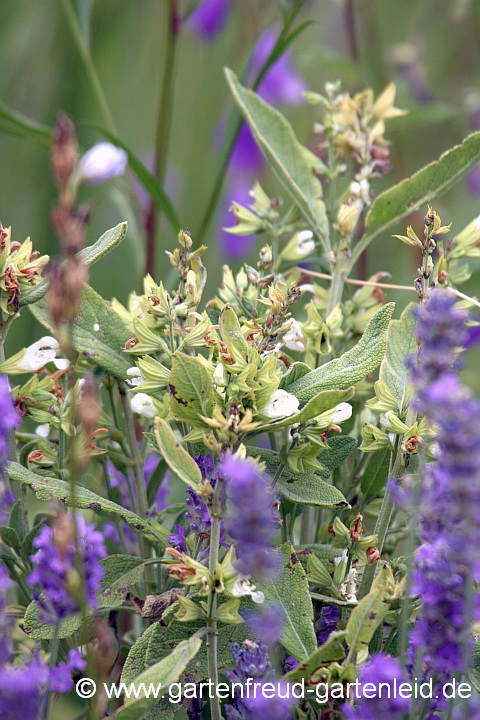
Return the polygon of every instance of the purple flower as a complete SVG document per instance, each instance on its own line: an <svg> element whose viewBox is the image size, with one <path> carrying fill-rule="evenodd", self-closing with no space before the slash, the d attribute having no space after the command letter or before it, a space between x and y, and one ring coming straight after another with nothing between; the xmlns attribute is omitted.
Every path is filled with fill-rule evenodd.
<svg viewBox="0 0 480 720"><path fill-rule="evenodd" d="M395 680L399 686L405 679L403 672L397 660L387 654L376 654L371 656L360 677L359 692L355 708L344 704L343 709L345 720L387 720L396 720L409 710L409 701L394 691ZM363 697L362 688L369 683L368 697ZM371 686L377 687L376 697L371 697L373 693Z"/></svg>
<svg viewBox="0 0 480 720"><path fill-rule="evenodd" d="M0 469L5 464L8 447L8 433L12 430L20 423L20 417L14 407L7 378L3 375L0 375Z"/></svg>
<svg viewBox="0 0 480 720"><path fill-rule="evenodd" d="M299 663L294 657L290 656L288 656L284 661L283 665L284 667L284 673L288 673L298 667Z"/></svg>
<svg viewBox="0 0 480 720"><path fill-rule="evenodd" d="M11 656L11 630L12 626L15 622L13 618L8 616L5 611L7 604L7 591L11 586L10 580L3 565L0 565L0 670Z"/></svg>
<svg viewBox="0 0 480 720"><path fill-rule="evenodd" d="M280 103L290 105L298 105L303 103L303 94L307 89L307 85L303 78L296 72L291 49L287 49L269 70L259 86L257 93L270 104ZM269 28L260 38L253 52L251 64L250 81L254 81L273 49L279 35Z"/></svg>
<svg viewBox="0 0 480 720"><path fill-rule="evenodd" d="M250 182L239 177L235 181L235 182L225 193L223 211L220 222L217 229L217 249L230 260L237 260L245 258L251 251L257 235L246 235L239 236L225 232L224 227L230 227L235 225L235 217L229 211L233 200L242 205L247 206L251 203L251 198L249 194L250 186Z"/></svg>
<svg viewBox="0 0 480 720"><path fill-rule="evenodd" d="M285 614L282 608L279 604L273 603L264 608L257 614L249 613L246 617L247 622L253 632L254 636L263 642L269 645L277 643L283 635L283 631L285 619Z"/></svg>
<svg viewBox="0 0 480 720"><path fill-rule="evenodd" d="M183 526L175 525L175 533L169 533L168 538L169 543L178 549L181 553L187 553L187 547L186 543L185 532L186 528Z"/></svg>
<svg viewBox="0 0 480 720"><path fill-rule="evenodd" d="M322 610L320 618L315 623L315 629L318 646L322 645L327 641L329 636L336 628L336 623L340 621L341 617L340 607L333 605L331 606L325 606Z"/></svg>
<svg viewBox="0 0 480 720"><path fill-rule="evenodd" d="M5 667L0 670L0 717L4 720L37 720L42 699L42 692L48 680L48 668L38 655L34 655L30 661L21 667Z"/></svg>
<svg viewBox="0 0 480 720"><path fill-rule="evenodd" d="M33 542L38 551L31 557L34 568L28 579L29 585L33 587L39 585L43 594L36 598L42 609L43 619L47 622L55 622L77 611L78 607L77 601L70 595L67 588L68 582L76 566L75 545L73 539L69 540L67 546L61 551L55 541L54 530L48 526L43 526ZM86 525L83 516L75 515L79 548L82 555L84 578L85 600L92 610L96 608L96 595L100 588L100 582L103 576L103 567L99 561L107 555L102 533L96 530L94 525Z"/></svg>
<svg viewBox="0 0 480 720"><path fill-rule="evenodd" d="M289 684L284 681L278 681L273 684L273 698L272 695L272 683L268 683L268 688L257 690L252 697L247 700L247 704L252 720L277 720L280 718L287 720L294 717L292 712L296 702L291 690Z"/></svg>
<svg viewBox="0 0 480 720"><path fill-rule="evenodd" d="M259 682L269 679L273 676L272 668L268 653L268 647L263 643L258 643L247 640L241 646L237 643L232 643L232 656L235 663L235 667L233 671L228 671L225 673L229 681L232 683L245 685L246 681L251 678ZM246 693L243 693L238 696L235 688L234 693L235 699L233 703L225 706L225 710L228 720L253 720L249 712L247 705Z"/></svg>
<svg viewBox="0 0 480 720"><path fill-rule="evenodd" d="M200 35L204 39L208 41L214 39L222 30L226 23L232 7L233 0L203 0L191 15L188 21L188 28L195 33Z"/></svg>
<svg viewBox="0 0 480 720"><path fill-rule="evenodd" d="M128 165L128 155L124 150L108 142L100 142L95 145L82 156L79 162L77 170L79 182L86 182L91 185L99 184L113 178L124 174Z"/></svg>
<svg viewBox="0 0 480 720"><path fill-rule="evenodd" d="M67 662L59 664L52 668L49 675L49 686L52 691L60 693L64 693L68 691L73 687L72 672L81 672L86 668L87 664L78 649L75 648L69 651Z"/></svg>
<svg viewBox="0 0 480 720"><path fill-rule="evenodd" d="M273 555L270 551L275 532L275 525L272 507L274 498L270 484L266 476L260 473L252 463L227 456L222 465L222 473L226 481L229 505L226 523L229 535L235 540L237 555L237 571L246 576L253 576L272 573L277 564Z"/></svg>

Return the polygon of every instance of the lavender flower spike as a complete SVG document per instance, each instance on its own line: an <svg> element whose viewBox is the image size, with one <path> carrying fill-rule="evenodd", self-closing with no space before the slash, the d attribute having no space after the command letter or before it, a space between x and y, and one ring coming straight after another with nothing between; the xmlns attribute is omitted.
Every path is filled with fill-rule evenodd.
<svg viewBox="0 0 480 720"><path fill-rule="evenodd" d="M188 23L189 29L198 34L204 39L208 41L213 40L223 29L228 19L233 4L233 0L203 0L190 16Z"/></svg>
<svg viewBox="0 0 480 720"><path fill-rule="evenodd" d="M108 142L99 142L85 153L80 160L77 168L78 178L79 182L86 182L91 185L99 184L113 178L124 174L128 165L128 156L125 151Z"/></svg>

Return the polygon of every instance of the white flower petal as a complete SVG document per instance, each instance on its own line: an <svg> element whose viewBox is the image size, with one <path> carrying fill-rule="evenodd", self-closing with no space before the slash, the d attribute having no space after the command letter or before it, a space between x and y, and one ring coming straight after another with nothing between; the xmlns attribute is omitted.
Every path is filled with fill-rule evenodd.
<svg viewBox="0 0 480 720"><path fill-rule="evenodd" d="M288 417L296 413L299 407L299 400L293 395L283 390L276 390L269 401L261 411L266 417L273 419Z"/></svg>
<svg viewBox="0 0 480 720"><path fill-rule="evenodd" d="M50 428L49 424L45 422L45 424L38 425L36 429L36 434L43 438L47 438L49 434Z"/></svg>
<svg viewBox="0 0 480 720"><path fill-rule="evenodd" d="M100 142L85 153L80 160L78 167L78 174L80 181L87 181L91 184L96 184L104 182L110 179L124 174L128 164L128 157L125 151L108 142Z"/></svg>
<svg viewBox="0 0 480 720"><path fill-rule="evenodd" d="M338 424L347 420L351 417L352 413L352 406L348 403L340 403L336 408L332 421L334 424Z"/></svg>
<svg viewBox="0 0 480 720"><path fill-rule="evenodd" d="M147 394L143 393L137 393L131 400L131 406L133 411L145 417L152 418L158 413L151 399Z"/></svg>
<svg viewBox="0 0 480 720"><path fill-rule="evenodd" d="M304 338L299 324L294 318L287 333L282 337L282 342L288 349L296 351L304 351L305 347L304 342Z"/></svg>
<svg viewBox="0 0 480 720"><path fill-rule="evenodd" d="M68 359L64 359L60 358L58 359L54 359L53 362L56 368L60 370L65 370L69 367L70 363Z"/></svg>

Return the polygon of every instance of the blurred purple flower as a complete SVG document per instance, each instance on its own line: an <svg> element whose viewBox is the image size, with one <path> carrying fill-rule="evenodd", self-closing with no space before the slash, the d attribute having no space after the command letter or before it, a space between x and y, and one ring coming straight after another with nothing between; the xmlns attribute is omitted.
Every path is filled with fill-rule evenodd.
<svg viewBox="0 0 480 720"><path fill-rule="evenodd" d="M168 540L170 544L177 548L180 552L185 553L187 552L185 533L186 527L176 524L174 528L175 532L168 535Z"/></svg>
<svg viewBox="0 0 480 720"><path fill-rule="evenodd" d="M20 417L15 408L13 403L7 378L3 374L0 377L0 469L6 461L6 457L8 446L8 435L9 431L14 429L20 422Z"/></svg>
<svg viewBox="0 0 480 720"><path fill-rule="evenodd" d="M128 155L124 150L108 142L100 142L95 145L82 156L79 162L77 170L79 182L86 182L91 185L99 184L113 178L124 174L128 165Z"/></svg>
<svg viewBox="0 0 480 720"><path fill-rule="evenodd" d="M221 215L221 221L217 229L217 248L228 260L237 260L244 259L251 251L257 236L254 235L237 236L226 232L222 228L235 225L235 218L229 211L233 200L245 206L249 205L251 201L249 194L250 182L240 177L237 177L231 187L225 191L224 200L223 211Z"/></svg>
<svg viewBox="0 0 480 720"><path fill-rule="evenodd" d="M7 591L11 586L11 582L3 565L0 565L0 670L9 659L11 652L11 630L12 626L15 622L14 618L6 614L7 598Z"/></svg>
<svg viewBox="0 0 480 720"><path fill-rule="evenodd" d="M480 163L477 163L468 174L467 179L467 189L469 194L473 196L480 196Z"/></svg>
<svg viewBox="0 0 480 720"><path fill-rule="evenodd" d="M269 645L273 644L278 642L282 636L285 619L285 614L280 605L273 603L268 606L261 609L259 613L248 613L245 619L252 630L255 637Z"/></svg>
<svg viewBox="0 0 480 720"><path fill-rule="evenodd" d="M48 668L38 654L35 654L28 663L20 667L4 667L0 672L0 716L2 720L37 720L39 716L40 705L42 700L42 691L48 680Z"/></svg>
<svg viewBox="0 0 480 720"><path fill-rule="evenodd" d="M229 15L233 4L233 0L203 0L190 16L187 23L187 27L193 32L199 35L205 40L209 41L214 39L222 30L227 21Z"/></svg>
<svg viewBox="0 0 480 720"><path fill-rule="evenodd" d="M397 660L386 654L379 653L372 656L360 675L359 692L355 708L345 704L342 709L346 720L382 720L386 718L393 720L402 717L409 709L409 700L395 693L395 687L405 681L404 674ZM378 691L377 696L373 693L372 686ZM390 686L389 690L385 693L385 686Z"/></svg>
<svg viewBox="0 0 480 720"><path fill-rule="evenodd" d="M331 606L325 606L322 610L320 618L315 623L315 629L318 647L322 645L327 641L329 636L336 628L336 623L340 621L341 617L340 607L333 605Z"/></svg>
<svg viewBox="0 0 480 720"><path fill-rule="evenodd" d="M58 664L50 670L49 679L49 687L53 692L64 693L70 690L73 686L72 673L82 671L86 668L87 664L83 657L78 649L75 648L69 651L67 662Z"/></svg>
<svg viewBox="0 0 480 720"><path fill-rule="evenodd" d="M265 100L272 104L280 103L290 105L300 105L303 101L303 93L308 89L305 80L296 72L292 51L289 47L269 70L256 92ZM275 45L278 35L274 30L269 29L263 33L253 52L250 73L250 84L256 78L267 60Z"/></svg>
<svg viewBox="0 0 480 720"><path fill-rule="evenodd" d="M465 343L465 348L470 348L480 343L480 326L474 326L467 328L467 339Z"/></svg>

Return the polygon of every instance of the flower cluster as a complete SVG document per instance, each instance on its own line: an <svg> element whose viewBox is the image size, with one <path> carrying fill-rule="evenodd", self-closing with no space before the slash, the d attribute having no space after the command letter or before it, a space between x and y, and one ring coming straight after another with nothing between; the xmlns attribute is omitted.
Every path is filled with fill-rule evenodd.
<svg viewBox="0 0 480 720"><path fill-rule="evenodd" d="M70 517L64 516L58 519L54 528L47 526L42 527L32 544L38 550L31 558L34 568L27 581L33 587L40 586L42 593L36 598L41 607L45 620L51 622L56 622L78 610L78 601L71 589L78 591L81 581L76 571L76 558L74 530ZM103 576L103 567L99 561L107 555L102 533L96 530L94 525L87 525L83 517L76 515L76 531L78 547L82 556L84 583L85 601L92 610L96 608L96 595L100 588L100 582Z"/></svg>
<svg viewBox="0 0 480 720"><path fill-rule="evenodd" d="M268 479L258 471L252 463L227 456L222 465L222 472L227 484L227 496L229 503L227 518L227 531L235 542L238 559L236 568L243 576L255 576L273 572L276 566L275 559L270 550L275 531L275 521L273 513L274 498Z"/></svg>
<svg viewBox="0 0 480 720"><path fill-rule="evenodd" d="M361 674L359 686L359 694L355 708L344 704L343 709L345 720L382 720L386 718L393 720L402 718L409 708L409 701L394 691L394 683L400 684L406 680L397 660L388 655L378 653L372 656ZM362 694L362 687L369 685L368 696ZM378 690L373 698L372 685Z"/></svg>
<svg viewBox="0 0 480 720"><path fill-rule="evenodd" d="M466 339L465 324L467 313L455 307L456 297L444 289L432 292L427 303L417 310L417 337L421 345L416 362L412 366L412 377L416 393L416 408L439 427L435 452L436 462L426 466L421 502L420 533L423 544L417 552L413 580L413 591L423 597L423 607L411 637L414 651L418 649L424 654L425 671L435 675L439 683L450 678L453 672L464 670L464 630L471 622L467 592L469 579L476 576L480 536L476 511L480 500L480 456L478 434L480 419L480 404L459 380L457 354ZM478 618L478 600L473 601L473 617Z"/></svg>

